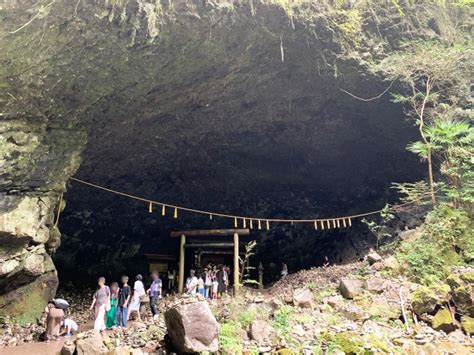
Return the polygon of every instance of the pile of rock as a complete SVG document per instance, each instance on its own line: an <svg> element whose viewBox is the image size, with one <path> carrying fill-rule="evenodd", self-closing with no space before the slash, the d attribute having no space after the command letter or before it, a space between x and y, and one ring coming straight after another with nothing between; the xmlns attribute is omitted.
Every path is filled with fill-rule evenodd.
<svg viewBox="0 0 474 355"><path fill-rule="evenodd" d="M432 325L433 329L449 333L461 328L468 334L474 334L474 268L464 268L450 275L446 280L447 284L443 284L432 287L419 287L413 294L413 299L412 304L413 310L419 318Z"/></svg>
<svg viewBox="0 0 474 355"><path fill-rule="evenodd" d="M21 325L11 323L8 318L2 318L0 321L0 347L10 347L18 345L25 343L30 343L39 340L41 335L45 330L44 323L40 322L37 324L28 324L24 326L19 326Z"/></svg>

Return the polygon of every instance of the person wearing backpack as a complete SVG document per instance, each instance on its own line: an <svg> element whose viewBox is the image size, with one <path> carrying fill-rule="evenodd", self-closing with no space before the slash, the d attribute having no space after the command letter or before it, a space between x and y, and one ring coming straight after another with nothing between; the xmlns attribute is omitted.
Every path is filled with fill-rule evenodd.
<svg viewBox="0 0 474 355"><path fill-rule="evenodd" d="M104 277L99 277L98 282L99 287L93 296L93 300L89 310L95 309L95 316L94 329L99 331L104 332L106 328L105 321L105 316L106 312L110 310L110 299L111 293L109 287L105 285L105 281L106 281Z"/></svg>
<svg viewBox="0 0 474 355"><path fill-rule="evenodd" d="M64 312L63 309L57 308L53 300L48 302L48 303L45 309L47 315L46 324L46 343L53 339L58 341L60 340L59 336L60 326L62 320L64 316Z"/></svg>

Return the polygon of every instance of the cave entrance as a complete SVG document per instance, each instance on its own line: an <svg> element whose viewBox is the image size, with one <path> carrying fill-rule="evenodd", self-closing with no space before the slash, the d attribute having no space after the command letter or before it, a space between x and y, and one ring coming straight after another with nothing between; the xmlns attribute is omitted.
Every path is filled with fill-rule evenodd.
<svg viewBox="0 0 474 355"><path fill-rule="evenodd" d="M195 249L194 256L192 263L192 269L202 269L202 262L206 260L213 260L224 263L228 258L232 254L233 285L234 295L237 295L239 287L239 266L240 236L247 236L251 233L249 229L212 229L210 230L197 230L175 231L171 232L171 237L180 238L179 259L179 267L178 292L182 293L184 289L184 277L187 273L185 273L186 253L186 249ZM218 237L218 242L213 238L210 240L201 239L204 237Z"/></svg>

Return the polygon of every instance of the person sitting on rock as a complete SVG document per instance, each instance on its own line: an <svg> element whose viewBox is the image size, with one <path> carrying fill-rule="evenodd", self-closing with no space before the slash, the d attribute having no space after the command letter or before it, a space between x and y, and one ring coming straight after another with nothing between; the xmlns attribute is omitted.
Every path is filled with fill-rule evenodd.
<svg viewBox="0 0 474 355"><path fill-rule="evenodd" d="M64 312L62 309L56 308L54 301L49 301L45 309L46 314L47 312L46 327L46 343L53 339L56 340L60 340L59 335L61 321L64 316Z"/></svg>
<svg viewBox="0 0 474 355"><path fill-rule="evenodd" d="M62 320L61 325L60 335L63 335L67 337L71 336L74 333L78 331L78 326L76 322L69 318L66 318Z"/></svg>
<svg viewBox="0 0 474 355"><path fill-rule="evenodd" d="M196 290L198 283L198 281L195 275L195 271L193 270L190 271L190 276L187 278L186 283L186 292L188 295L195 296L196 294Z"/></svg>

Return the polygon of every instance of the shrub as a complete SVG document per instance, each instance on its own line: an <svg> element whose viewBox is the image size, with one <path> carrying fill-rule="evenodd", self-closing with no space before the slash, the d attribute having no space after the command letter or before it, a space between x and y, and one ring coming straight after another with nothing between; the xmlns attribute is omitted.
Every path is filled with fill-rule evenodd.
<svg viewBox="0 0 474 355"><path fill-rule="evenodd" d="M225 322L221 324L219 335L219 340L220 350L224 352L233 353L242 353L242 342L240 334L241 329L238 323L233 321L228 321L230 322Z"/></svg>
<svg viewBox="0 0 474 355"><path fill-rule="evenodd" d="M474 255L473 223L466 211L461 209L456 209L446 204L439 204L427 217L422 229L419 237L412 240L401 243L400 250L396 257L409 267L405 272L415 281L426 285L430 285L435 283L449 274L450 270L453 266L460 265L471 262Z"/></svg>

